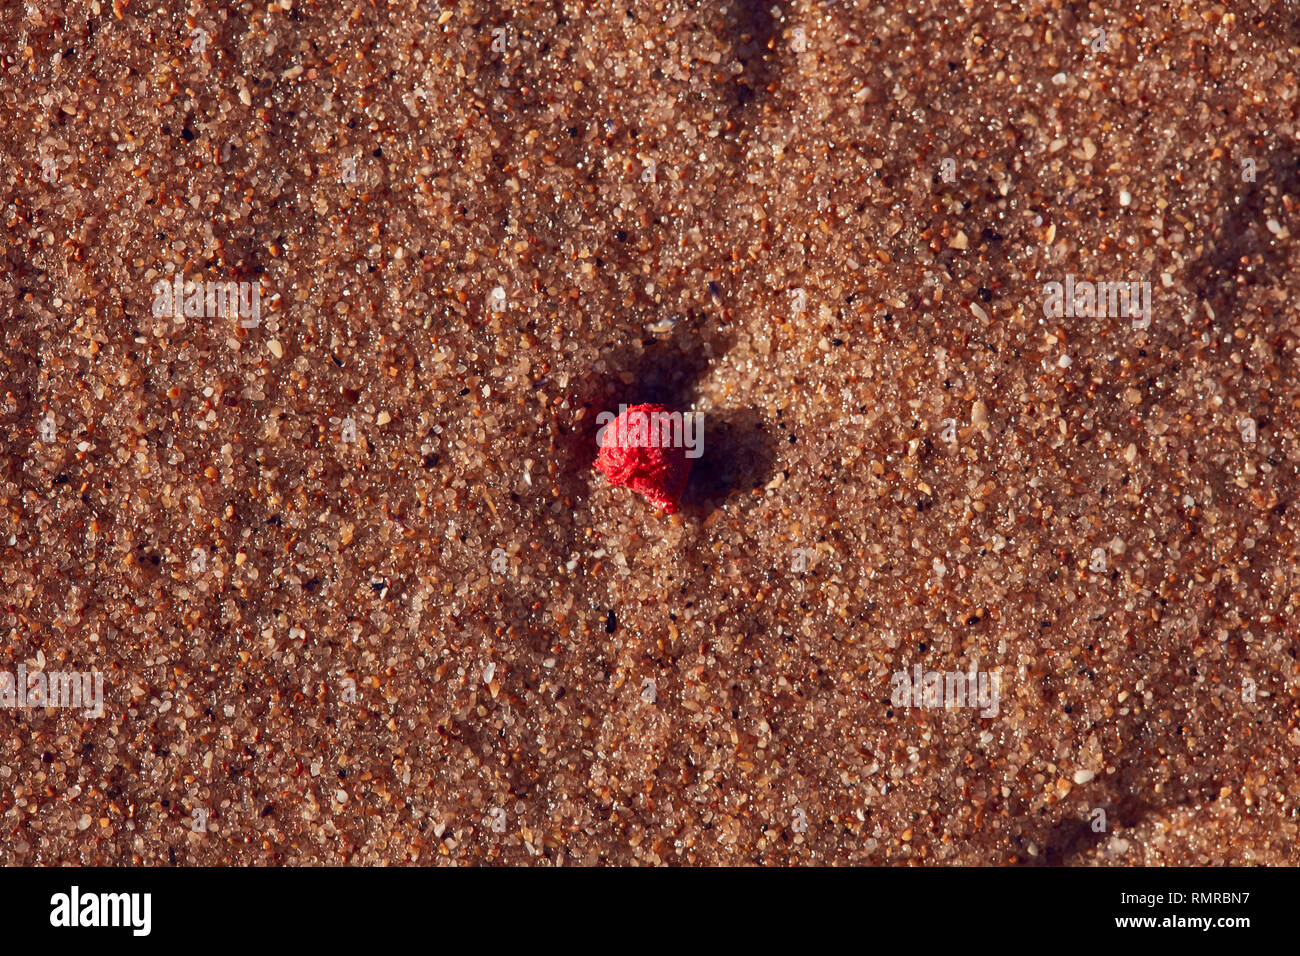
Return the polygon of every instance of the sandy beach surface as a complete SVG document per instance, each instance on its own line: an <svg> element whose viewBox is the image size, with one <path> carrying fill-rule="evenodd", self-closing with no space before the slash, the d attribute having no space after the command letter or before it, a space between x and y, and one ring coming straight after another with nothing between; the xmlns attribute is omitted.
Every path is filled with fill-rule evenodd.
<svg viewBox="0 0 1300 956"><path fill-rule="evenodd" d="M13 675L0 717L0 862L7 864L1296 864L1300 815L1297 306L1300 181L1300 11L1277 0L1234 3L290 2L74 0L0 7L0 671ZM667 516L592 470L598 413L645 401L704 415L703 447L678 512ZM103 707L17 700L21 675L84 675Z"/></svg>

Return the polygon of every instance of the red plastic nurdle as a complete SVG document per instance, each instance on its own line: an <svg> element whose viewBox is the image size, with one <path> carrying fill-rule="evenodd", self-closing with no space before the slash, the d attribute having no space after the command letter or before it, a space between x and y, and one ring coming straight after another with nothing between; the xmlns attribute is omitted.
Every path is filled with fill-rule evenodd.
<svg viewBox="0 0 1300 956"><path fill-rule="evenodd" d="M642 495L665 513L672 514L678 510L678 503L687 483L692 461L686 454L686 448L662 440L663 431L658 428L664 420L657 416L674 414L668 407L658 404L642 404L625 408L613 421L604 426L598 438L600 449L594 465L614 486L624 486Z"/></svg>

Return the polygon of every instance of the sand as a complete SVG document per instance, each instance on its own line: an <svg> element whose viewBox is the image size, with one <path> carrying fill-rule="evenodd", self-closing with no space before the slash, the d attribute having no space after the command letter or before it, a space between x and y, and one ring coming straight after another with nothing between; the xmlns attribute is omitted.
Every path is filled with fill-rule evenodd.
<svg viewBox="0 0 1300 956"><path fill-rule="evenodd" d="M98 672L103 678L103 716L55 707L0 708L0 862L8 864L1295 864L1298 819L1297 316L1300 19L1283 2L1133 4L605 3L70 3L0 8L0 204L5 268L0 276L0 670ZM659 402L705 415L705 443L679 514L667 516L593 472L595 416L622 403ZM1147 282L1150 322L1104 308L1050 316L1048 283ZM982 674L997 706L899 706L896 675ZM158 303L176 278L257 286L257 314Z"/></svg>

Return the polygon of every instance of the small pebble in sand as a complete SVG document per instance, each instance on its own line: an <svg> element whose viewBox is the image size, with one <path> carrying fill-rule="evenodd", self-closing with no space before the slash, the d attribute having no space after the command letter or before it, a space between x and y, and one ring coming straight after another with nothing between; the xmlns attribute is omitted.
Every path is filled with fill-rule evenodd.
<svg viewBox="0 0 1300 956"><path fill-rule="evenodd" d="M672 413L665 405L641 404L624 409L617 417L603 428L598 439L600 450L594 465L615 486L625 486L643 495L654 505L667 514L674 513L689 476L691 461L682 445L671 440L671 428L664 427Z"/></svg>

